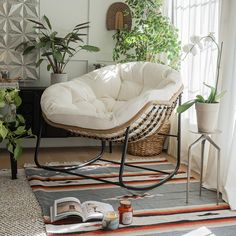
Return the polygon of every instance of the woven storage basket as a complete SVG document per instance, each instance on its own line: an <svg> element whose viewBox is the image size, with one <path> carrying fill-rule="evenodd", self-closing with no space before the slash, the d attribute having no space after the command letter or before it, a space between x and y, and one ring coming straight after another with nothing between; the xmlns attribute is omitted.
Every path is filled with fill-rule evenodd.
<svg viewBox="0 0 236 236"><path fill-rule="evenodd" d="M168 121L166 121L163 125L159 131L149 136L142 140L140 140L136 142L132 142L128 144L128 147L127 152L132 155L139 156L152 156L160 154L162 152L164 143L166 137L162 135L158 135L157 133L159 133L168 134L170 129L170 122Z"/></svg>

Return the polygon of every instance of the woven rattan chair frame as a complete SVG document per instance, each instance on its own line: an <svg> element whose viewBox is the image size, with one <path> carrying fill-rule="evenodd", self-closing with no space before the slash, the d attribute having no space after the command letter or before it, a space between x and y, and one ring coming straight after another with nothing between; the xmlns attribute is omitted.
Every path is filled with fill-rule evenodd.
<svg viewBox="0 0 236 236"><path fill-rule="evenodd" d="M100 181L105 183L114 184L131 190L140 191L147 191L159 186L171 179L178 171L180 164L180 153L181 131L181 115L178 113L178 129L177 134L165 134L165 136L173 137L177 139L177 158L174 171L170 172L133 165L126 162L126 155L128 142L136 141L144 138L160 130L165 121L168 120L177 103L181 104L182 87L172 98L169 102L154 102L146 104L133 118L121 126L105 130L101 130L89 129L55 123L47 119L46 114L42 114L43 119L51 126L66 130L78 136L101 140L101 150L98 155L86 162L79 165L67 166L49 166L40 164L38 157L43 123L44 122L40 121L40 128L37 139L34 159L37 167L54 171L59 171L70 174ZM99 160L120 165L119 174L119 181L115 182L109 181L105 179L99 178L72 171L91 164ZM158 173L164 173L166 177L161 180L160 179L156 180L156 183L148 186L138 187L125 184L123 180L124 170L125 166L127 166ZM106 160L102 159L106 144L106 141L113 142L119 142L123 143L122 153L120 162ZM158 135L164 135L163 133ZM110 152L111 150L111 144L110 146Z"/></svg>

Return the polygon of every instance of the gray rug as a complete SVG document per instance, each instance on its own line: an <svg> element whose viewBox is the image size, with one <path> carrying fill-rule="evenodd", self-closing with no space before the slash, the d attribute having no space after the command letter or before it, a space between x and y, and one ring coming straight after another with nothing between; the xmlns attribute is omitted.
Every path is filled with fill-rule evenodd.
<svg viewBox="0 0 236 236"><path fill-rule="evenodd" d="M207 227L218 236L223 235L236 236L236 212L230 211L229 206L222 201L218 207L215 203L216 199L216 193L208 190L203 191L202 197L198 196L199 182L192 177L191 182L190 204L186 205L185 199L186 173L181 171L169 182L143 195L134 196L133 194L125 189L116 186L82 178L77 176L64 174L59 172L47 171L35 168L26 168L26 174L37 199L41 206L48 235L65 235L70 232L70 235L120 235L124 236L133 235L148 235L179 236L203 225ZM87 200L95 200L105 202L113 205L114 209L118 208L120 199L131 199L134 210L134 219L132 224L128 226L120 226L119 230L111 231L102 231L100 223L95 225L92 223L81 227L81 225L55 225L51 224L49 216L49 207L53 204L54 200L63 197L78 197L82 203ZM99 175L105 175L108 179L116 181L117 177L118 166L113 164L109 165L101 163L100 164L91 166L82 170L86 174ZM158 177L163 178L162 174L147 174L145 171L141 173L137 173L137 169L133 169L127 168L127 175L124 180L135 185L140 185L153 183L153 179ZM155 161L142 161L135 164L143 165L164 170L171 170L174 166L163 158Z"/></svg>
<svg viewBox="0 0 236 236"><path fill-rule="evenodd" d="M43 222L41 209L33 193L30 188L28 181L26 180L24 170L19 170L18 176L18 180L11 180L11 174L9 170L0 170L0 188L1 192L0 197L0 236L45 236L45 227Z"/></svg>

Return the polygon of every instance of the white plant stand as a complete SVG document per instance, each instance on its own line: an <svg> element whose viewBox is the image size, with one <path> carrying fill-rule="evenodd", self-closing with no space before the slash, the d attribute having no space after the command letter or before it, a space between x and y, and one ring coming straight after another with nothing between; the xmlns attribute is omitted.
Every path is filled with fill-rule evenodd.
<svg viewBox="0 0 236 236"><path fill-rule="evenodd" d="M201 197L202 190L203 170L204 156L205 142L207 141L213 146L216 148L218 154L217 155L217 185L216 196L216 200L217 206L219 203L219 191L220 171L220 147L212 140L211 135L221 133L221 131L220 130L216 130L213 132L207 133L191 130L189 131L192 133L202 135L190 145L188 149L188 159L187 176L186 195L186 201L188 204L189 200L190 181L191 171L191 164L192 160L191 151L192 147L193 147L201 141L201 158L200 177L200 185L199 194Z"/></svg>

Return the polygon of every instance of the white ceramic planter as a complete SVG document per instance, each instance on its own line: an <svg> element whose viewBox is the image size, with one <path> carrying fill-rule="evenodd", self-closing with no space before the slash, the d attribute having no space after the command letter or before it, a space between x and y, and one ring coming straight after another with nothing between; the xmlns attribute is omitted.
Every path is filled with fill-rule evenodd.
<svg viewBox="0 0 236 236"><path fill-rule="evenodd" d="M66 73L60 74L51 73L51 84L59 83L62 82L66 82L68 78L67 74Z"/></svg>
<svg viewBox="0 0 236 236"><path fill-rule="evenodd" d="M204 132L208 133L213 132L216 130L217 123L219 110L219 103L196 103L195 105L197 117L198 132Z"/></svg>

